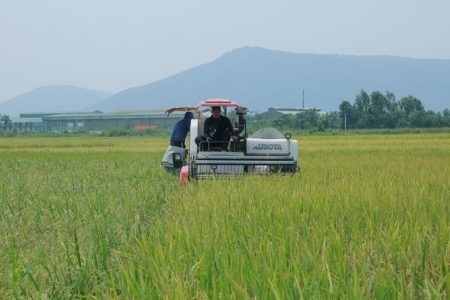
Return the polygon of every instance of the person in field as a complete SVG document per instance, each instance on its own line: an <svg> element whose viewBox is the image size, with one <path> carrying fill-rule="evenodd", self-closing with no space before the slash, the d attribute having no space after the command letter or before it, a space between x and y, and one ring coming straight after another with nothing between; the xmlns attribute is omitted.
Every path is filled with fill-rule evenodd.
<svg viewBox="0 0 450 300"><path fill-rule="evenodd" d="M226 151L228 147L228 143L231 137L234 141L237 140L237 136L235 134L233 126L229 118L221 115L221 109L219 106L215 106L211 108L212 110L212 115L205 120L204 127L204 134L196 137L195 142L199 147L201 142L201 150L205 150L209 147L202 142L212 143L212 146L221 148L223 152Z"/></svg>
<svg viewBox="0 0 450 300"><path fill-rule="evenodd" d="M185 140L187 135L190 130L190 128L191 120L195 118L192 112L186 112L183 119L177 122L174 126L172 134L170 140L170 145L173 146L185 148Z"/></svg>

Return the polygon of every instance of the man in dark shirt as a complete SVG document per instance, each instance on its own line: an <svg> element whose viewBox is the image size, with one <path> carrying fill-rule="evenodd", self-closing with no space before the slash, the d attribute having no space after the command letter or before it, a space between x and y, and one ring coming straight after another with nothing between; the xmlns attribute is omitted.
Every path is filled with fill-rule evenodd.
<svg viewBox="0 0 450 300"><path fill-rule="evenodd" d="M212 107L212 115L205 120L204 127L204 134L195 138L196 145L200 145L200 142L213 142L211 146L219 147L223 150L227 150L230 137L235 141L237 138L234 132L233 126L229 118L221 115L221 109L219 106Z"/></svg>
<svg viewBox="0 0 450 300"><path fill-rule="evenodd" d="M170 139L170 145L185 148L185 141L187 134L190 130L190 128L191 120L195 118L192 112L186 112L183 119L177 122L174 127L172 135Z"/></svg>

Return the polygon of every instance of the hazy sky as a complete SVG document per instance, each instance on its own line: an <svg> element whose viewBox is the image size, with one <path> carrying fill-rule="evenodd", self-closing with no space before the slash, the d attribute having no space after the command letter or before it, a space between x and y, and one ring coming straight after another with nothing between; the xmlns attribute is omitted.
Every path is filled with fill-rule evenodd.
<svg viewBox="0 0 450 300"><path fill-rule="evenodd" d="M289 1L245 0L210 1L204 0L166 0L162 1L144 0L0 0L0 103L41 86L54 84L71 85L115 93L125 89L153 82L185 70L214 60L226 52L245 46L253 46L298 53L369 55L389 55L420 58L450 59L450 0L293 0Z"/></svg>

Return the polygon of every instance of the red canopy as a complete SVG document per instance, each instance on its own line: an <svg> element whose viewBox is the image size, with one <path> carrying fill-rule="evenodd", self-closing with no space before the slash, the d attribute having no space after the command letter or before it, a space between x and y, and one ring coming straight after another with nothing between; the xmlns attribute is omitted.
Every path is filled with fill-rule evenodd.
<svg viewBox="0 0 450 300"><path fill-rule="evenodd" d="M165 113L168 115L173 112L176 111L194 111L198 113L200 113L200 107L204 107L206 106L211 107L215 106L226 107L240 107L240 106L237 102L227 99L208 99L198 103L196 107L174 107L166 110Z"/></svg>
<svg viewBox="0 0 450 300"><path fill-rule="evenodd" d="M240 107L240 106L237 102L227 99L208 99L203 101L202 101L197 104L197 108L203 106L207 106L211 107L215 106L226 107Z"/></svg>

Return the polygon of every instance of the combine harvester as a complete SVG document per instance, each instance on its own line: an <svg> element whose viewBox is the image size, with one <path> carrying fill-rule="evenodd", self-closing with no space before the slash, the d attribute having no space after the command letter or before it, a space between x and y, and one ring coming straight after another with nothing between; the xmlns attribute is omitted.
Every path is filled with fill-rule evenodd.
<svg viewBox="0 0 450 300"><path fill-rule="evenodd" d="M262 128L250 137L247 137L246 119L247 109L235 102L227 99L210 99L200 102L196 107L177 107L166 110L166 115L176 111L191 111L197 113L198 118L191 121L189 140L189 149L169 146L161 163L167 171L177 174L182 185L186 186L189 180L230 177L239 176L247 174L293 174L298 173L298 154L299 150L297 140L292 140L290 133L283 134L273 128ZM228 151L222 151L222 145L214 144L220 142L211 142L198 146L195 142L196 136L203 135L203 124L207 117L202 112L202 108L220 106L222 110L222 115L227 116L227 110L233 109L238 121L231 119L238 140L228 142Z"/></svg>

